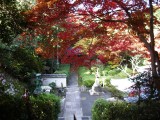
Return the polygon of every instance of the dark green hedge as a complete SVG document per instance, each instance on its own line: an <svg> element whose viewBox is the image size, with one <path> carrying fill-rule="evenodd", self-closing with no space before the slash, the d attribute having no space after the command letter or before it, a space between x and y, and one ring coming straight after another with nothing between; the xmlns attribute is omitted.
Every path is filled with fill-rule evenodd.
<svg viewBox="0 0 160 120"><path fill-rule="evenodd" d="M7 96L0 96L0 120L56 120L58 119L58 115L60 111L60 99L56 96L52 94L42 94L36 97L31 96L28 102L24 102L26 101L21 98L17 98L12 96L5 95Z"/></svg>
<svg viewBox="0 0 160 120"><path fill-rule="evenodd" d="M140 105L135 104L131 104L123 102L109 102L103 99L98 99L94 104L92 110L92 120L160 120L160 102L141 103Z"/></svg>

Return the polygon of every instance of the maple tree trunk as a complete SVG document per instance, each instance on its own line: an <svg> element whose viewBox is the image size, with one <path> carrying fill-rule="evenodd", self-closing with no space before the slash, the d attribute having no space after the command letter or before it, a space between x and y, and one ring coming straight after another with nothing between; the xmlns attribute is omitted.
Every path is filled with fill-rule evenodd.
<svg viewBox="0 0 160 120"><path fill-rule="evenodd" d="M157 64L158 65L155 65L157 69L156 70L157 76L153 76L153 78L155 85L158 90L160 90L160 75L159 77L160 73L160 62L159 58L158 53L159 52L155 51L155 60Z"/></svg>
<svg viewBox="0 0 160 120"><path fill-rule="evenodd" d="M153 53L156 53L152 50L151 52L150 50L151 57L151 61L152 75L154 77L158 77L157 70L156 71L156 66L155 62L156 64L155 58L155 54Z"/></svg>
<svg viewBox="0 0 160 120"><path fill-rule="evenodd" d="M53 52L51 60L51 67L50 71L51 75L53 72L54 60L54 50L53 50L52 54Z"/></svg>
<svg viewBox="0 0 160 120"><path fill-rule="evenodd" d="M152 0L149 0L150 8L150 42L148 43L145 37L145 35L144 37L138 29L137 30L138 36L141 42L143 42L145 46L148 50L150 54L151 60L151 67L152 77L156 87L160 90L160 78L158 74L159 72L160 74L160 61L158 56L158 52L156 51L155 50L155 46L154 33L153 20L154 22L153 11ZM156 62L157 64L158 66L157 65L156 67ZM157 71L157 67L158 67L158 69Z"/></svg>
<svg viewBox="0 0 160 120"><path fill-rule="evenodd" d="M146 41L144 36L139 35L140 40L145 43L145 47L147 48L150 53L151 61L151 69L152 75L155 85L157 88L158 89L160 90L160 76L157 74L160 74L160 60L158 54L158 52L154 50L154 43L153 39L154 41L153 36L151 42L150 44L149 44L143 41ZM153 34L150 34L151 37ZM157 62L157 67L156 65Z"/></svg>
<svg viewBox="0 0 160 120"><path fill-rule="evenodd" d="M158 53L159 52L155 51L155 55L157 66L158 70L157 68L158 75L160 75L160 60L158 54Z"/></svg>
<svg viewBox="0 0 160 120"><path fill-rule="evenodd" d="M156 67L155 62L156 64L155 53L155 49L154 51L155 44L154 37L154 33L153 29L154 31L153 24L153 9L152 0L149 0L150 8L150 37L151 43L150 41L151 49L150 51L151 59L152 73L153 77L157 77L158 75L157 74Z"/></svg>
<svg viewBox="0 0 160 120"><path fill-rule="evenodd" d="M153 32L154 29L153 24L154 26L154 22L152 21L154 21L153 10L152 0L149 0L150 10L150 42L151 40L150 44L151 48L150 52L151 58L152 74L153 80L155 85L158 90L160 90L160 79L157 73L156 66L156 61L157 63L158 65L159 63L159 58L157 54L156 56L156 52L154 48L155 47L154 34L154 30Z"/></svg>

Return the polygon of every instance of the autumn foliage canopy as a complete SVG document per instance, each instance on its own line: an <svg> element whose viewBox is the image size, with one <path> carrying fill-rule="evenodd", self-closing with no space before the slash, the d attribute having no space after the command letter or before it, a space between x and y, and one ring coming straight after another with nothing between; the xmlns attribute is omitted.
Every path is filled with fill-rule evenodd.
<svg viewBox="0 0 160 120"><path fill-rule="evenodd" d="M36 52L45 58L53 58L58 56L62 63L74 63L80 65L84 64L88 66L95 62L97 58L101 60L103 64L109 61L114 61L118 63L120 60L122 55L126 53L132 55L138 54L142 54L144 57L148 57L150 53L149 50L151 49L149 37L150 35L150 16L149 18L150 10L147 3L143 0L80 0L37 0L36 5L31 9L25 12L26 17L27 21L31 23L29 27L33 32L28 33L33 37L39 36L44 39L38 42ZM155 25L159 24L158 18L154 17L154 23ZM154 12L159 9L158 4L154 9ZM22 36L28 36L26 31Z"/></svg>

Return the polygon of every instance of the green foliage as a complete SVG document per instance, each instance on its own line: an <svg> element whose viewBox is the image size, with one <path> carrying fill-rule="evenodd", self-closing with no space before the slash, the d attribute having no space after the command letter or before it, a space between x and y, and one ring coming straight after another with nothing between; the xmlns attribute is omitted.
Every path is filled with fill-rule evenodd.
<svg viewBox="0 0 160 120"><path fill-rule="evenodd" d="M105 77L105 81L107 82L111 80L112 77L113 79L113 76L108 75L106 76Z"/></svg>
<svg viewBox="0 0 160 120"><path fill-rule="evenodd" d="M56 83L54 82L50 83L49 86L53 89L57 88L56 87Z"/></svg>
<svg viewBox="0 0 160 120"><path fill-rule="evenodd" d="M112 76L107 76L105 82L105 88L104 89L112 93L112 96L116 97L120 99L123 99L124 95L125 94L121 91L115 88L117 87L113 86L110 82L110 78L111 80Z"/></svg>
<svg viewBox="0 0 160 120"><path fill-rule="evenodd" d="M58 115L60 111L60 99L56 96L52 94L42 94L36 97L32 97L30 98L31 102L30 103L32 107L31 114L32 112L32 116L33 118L31 119L38 120L56 120L58 119Z"/></svg>
<svg viewBox="0 0 160 120"><path fill-rule="evenodd" d="M111 78L125 78L128 76L123 72L121 71L116 68L113 69L111 66L112 65L108 65L103 68L105 69L101 69L100 73L101 72L102 73L101 77L100 76L100 83L102 83L101 78L102 77L104 77L103 75L104 73L105 75L105 81L105 85L109 86L110 89L110 82L109 82ZM90 87L94 84L95 76L94 72L91 73L90 70L85 67L80 67L78 70L79 76L79 80L80 84L82 84L88 87ZM131 71L129 68L126 70L130 72ZM92 70L94 69L96 68L92 68ZM112 86L111 89L113 88ZM94 71L96 71L95 69Z"/></svg>
<svg viewBox="0 0 160 120"><path fill-rule="evenodd" d="M127 68L126 72L130 74L134 73L133 72L131 68Z"/></svg>
<svg viewBox="0 0 160 120"><path fill-rule="evenodd" d="M89 70L85 67L79 67L78 72L80 76L81 74L81 76L88 73L85 73Z"/></svg>
<svg viewBox="0 0 160 120"><path fill-rule="evenodd" d="M128 75L122 71L116 68L113 69L110 65L108 66L106 66L104 70L104 72L106 76L107 78L107 76L111 76L111 78L118 78L116 79L127 78L128 76ZM131 75L133 71L129 68L128 69L127 67L126 72Z"/></svg>
<svg viewBox="0 0 160 120"><path fill-rule="evenodd" d="M22 15L20 9L19 11L16 5L16 0L1 0L0 3L0 27L1 31L0 38L0 42L1 42L5 43L10 44L17 35L22 32L26 25L26 23L24 19L24 16Z"/></svg>
<svg viewBox="0 0 160 120"><path fill-rule="evenodd" d="M43 69L43 73L46 74L53 74L51 73L55 72L56 66L55 60L53 59L45 59L43 62L44 68Z"/></svg>
<svg viewBox="0 0 160 120"><path fill-rule="evenodd" d="M157 9L155 13L154 14L154 15L157 19L158 20L160 21L160 9L155 8ZM159 28L160 28L159 24L156 24L156 27Z"/></svg>
<svg viewBox="0 0 160 120"><path fill-rule="evenodd" d="M94 84L95 76L94 74L90 72L90 70L85 67L81 67L78 69L79 79L79 83L82 84L87 87L90 87Z"/></svg>
<svg viewBox="0 0 160 120"><path fill-rule="evenodd" d="M108 70L108 75L112 76L116 75L121 71L116 69L110 69L112 70Z"/></svg>
<svg viewBox="0 0 160 120"><path fill-rule="evenodd" d="M107 108L109 107L109 103L108 105L105 100L101 99L100 99L96 100L96 101L93 106L92 111L92 119L95 120L109 120L109 114L110 114L108 109Z"/></svg>
<svg viewBox="0 0 160 120"><path fill-rule="evenodd" d="M124 93L121 91L115 88L115 86L114 86L109 83L108 83L105 88L107 90L113 94L111 95L120 99L123 99Z"/></svg>
<svg viewBox="0 0 160 120"><path fill-rule="evenodd" d="M93 80L83 80L83 85L87 87L92 87L92 85L93 85L95 81Z"/></svg>
<svg viewBox="0 0 160 120"><path fill-rule="evenodd" d="M115 68L114 69L109 65L107 65L102 72L103 73L104 71L105 75L105 88L103 88L112 93L112 96L117 97L120 99L122 99L124 95L124 93L116 89L115 86L111 85L110 81L112 77L113 78L125 78L127 77L125 73ZM80 67L78 72L79 74L79 79L80 83L88 87L90 87L94 84L95 76L94 74L89 71L90 70L84 67ZM102 84L102 83L101 79L102 80L104 76L101 76L100 79L100 84Z"/></svg>
<svg viewBox="0 0 160 120"><path fill-rule="evenodd" d="M0 98L0 109L1 107L0 112L1 116L0 117L1 120L28 120L26 119L25 119L27 115L24 111L25 111L25 104L23 100L22 102L22 99L18 97L16 97L9 95L1 95Z"/></svg>
<svg viewBox="0 0 160 120"><path fill-rule="evenodd" d="M56 84L57 83L53 82L48 85L52 88L50 92L55 94L56 90Z"/></svg>
<svg viewBox="0 0 160 120"><path fill-rule="evenodd" d="M115 75L115 76L111 77L116 79L117 77L117 79L120 78L118 79L127 78L129 76L126 74L122 71L120 72L116 74Z"/></svg>
<svg viewBox="0 0 160 120"><path fill-rule="evenodd" d="M31 50L30 48L32 47L26 47L26 45L25 48L20 47L25 45L19 44L18 43L17 36L25 30L27 23L22 13L25 9L20 9L20 7L17 2L17 0L1 0L0 3L0 30L1 28L0 37L0 59L1 69L4 73L4 71L13 76L22 80L30 78L34 72L39 72L41 64L38 60L34 53L34 51L33 46Z"/></svg>
<svg viewBox="0 0 160 120"><path fill-rule="evenodd" d="M28 102L25 102L22 98L14 96L6 95L0 96L0 111L1 117L0 115L0 120L29 120L29 113L32 120L57 120L58 118L58 114L60 111L60 99L54 95L52 94L42 94L34 98L33 95Z"/></svg>
<svg viewBox="0 0 160 120"><path fill-rule="evenodd" d="M0 53L0 56L2 56L2 59L0 61L2 64L2 69L6 72L15 77L21 80L27 80L31 78L34 74L34 73L39 72L42 70L42 63L40 59L36 56L32 50L18 47L16 47L11 50L13 51L2 50L7 52L6 53L5 57L3 53Z"/></svg>
<svg viewBox="0 0 160 120"><path fill-rule="evenodd" d="M18 9L22 10L26 10L25 11L30 9L36 4L36 0L27 0L23 1L17 1L17 5Z"/></svg>
<svg viewBox="0 0 160 120"><path fill-rule="evenodd" d="M160 106L159 102L143 103L138 106L137 104L131 104L123 102L109 102L103 99L98 99L94 104L92 110L92 119L95 120L159 120L160 118L159 111L160 113Z"/></svg>
<svg viewBox="0 0 160 120"><path fill-rule="evenodd" d="M68 64L61 64L58 70L57 70L53 73L60 74L67 74L65 75L69 76L70 70L70 65Z"/></svg>
<svg viewBox="0 0 160 120"><path fill-rule="evenodd" d="M111 78L112 78L121 72L121 71L116 68L117 66L116 64L116 67L112 67L111 65L106 65L108 66L105 66L103 71L106 76L111 76Z"/></svg>

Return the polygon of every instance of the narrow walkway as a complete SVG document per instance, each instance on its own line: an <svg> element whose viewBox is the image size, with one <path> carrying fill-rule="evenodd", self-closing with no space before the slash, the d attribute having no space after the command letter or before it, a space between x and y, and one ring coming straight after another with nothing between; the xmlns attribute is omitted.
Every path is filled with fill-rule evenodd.
<svg viewBox="0 0 160 120"><path fill-rule="evenodd" d="M78 77L77 73L73 72L72 72L69 79L68 80L68 84L66 90L67 90L66 95L66 97L63 101L61 113L59 114L59 118L58 120L91 120L91 112L92 106L97 99L101 98L108 99L106 98L111 98L111 94L110 92L106 92L99 95L95 95L91 96L88 91L89 90L84 91L80 91L80 89L78 85ZM74 119L74 114L76 118L77 119Z"/></svg>
<svg viewBox="0 0 160 120"><path fill-rule="evenodd" d="M66 97L64 105L64 112L63 116L65 120L74 120L74 114L76 118L76 120L82 120L83 113L82 110L81 103L80 90L78 86L78 77L76 73L71 73L71 75L69 79L68 84L66 95Z"/></svg>

